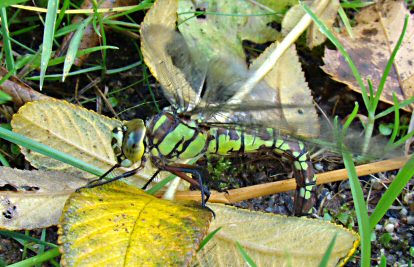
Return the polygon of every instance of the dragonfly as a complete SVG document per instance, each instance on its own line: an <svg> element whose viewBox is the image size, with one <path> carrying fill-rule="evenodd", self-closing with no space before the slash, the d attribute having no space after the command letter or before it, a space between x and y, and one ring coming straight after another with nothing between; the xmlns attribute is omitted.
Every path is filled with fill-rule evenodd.
<svg viewBox="0 0 414 267"><path fill-rule="evenodd" d="M307 115L315 111L313 106L287 107L294 110L298 119L288 121L282 114L282 108L275 103L279 93L264 82L260 82L241 101L234 98L241 86L252 74L245 64L223 55L206 62L194 52L179 33L166 29L161 26L143 26L141 34L144 58L154 63L152 68L158 76L163 74L163 79L159 79L164 95L172 106L145 121L139 118L131 120L113 130L112 146L118 163L98 179L89 183L88 188L131 176L141 170L149 160L158 170L146 184L145 189L160 171L166 171L184 179L201 190L201 205L205 207L210 195L209 189L205 184L208 177L206 170L194 164L182 163L206 155L226 156L265 152L291 161L296 179L297 187L294 198L294 215L308 214L314 205L316 192L316 178L305 143L291 136L300 136L305 132L317 133L317 127L308 127ZM139 167L111 179L102 181L104 177L118 167L129 167L135 164ZM177 70L182 73L183 81L176 78Z"/></svg>

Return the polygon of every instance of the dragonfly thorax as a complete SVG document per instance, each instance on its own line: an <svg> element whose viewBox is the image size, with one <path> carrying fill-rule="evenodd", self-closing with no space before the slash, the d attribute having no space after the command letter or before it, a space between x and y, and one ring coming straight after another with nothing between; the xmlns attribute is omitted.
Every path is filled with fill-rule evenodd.
<svg viewBox="0 0 414 267"><path fill-rule="evenodd" d="M128 167L142 160L142 158L145 151L145 145L144 138L145 140L146 129L144 121L140 119L135 119L130 121L119 127L114 128L112 132L112 147L114 151L116 157L119 164L124 167Z"/></svg>

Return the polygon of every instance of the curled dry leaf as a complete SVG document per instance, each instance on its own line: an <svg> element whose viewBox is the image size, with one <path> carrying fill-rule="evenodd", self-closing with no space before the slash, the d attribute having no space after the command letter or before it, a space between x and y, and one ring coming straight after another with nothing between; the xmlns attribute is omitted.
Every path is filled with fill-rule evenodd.
<svg viewBox="0 0 414 267"><path fill-rule="evenodd" d="M414 61L412 60L414 56L414 18L406 8L404 1L380 1L364 9L356 15L357 26L353 28L355 39L351 39L344 30L337 37L350 55L366 84L368 78L372 81L374 91L376 91L387 63L403 29L405 15L409 15L409 21L407 31L404 39L396 57L386 82L384 90L381 96L381 100L391 104L394 103L392 94L395 93L399 101L406 100L414 95ZM353 90L359 92L361 89L355 79L347 63L340 53L341 52L326 49L325 53L323 70L332 76L336 80L345 83ZM409 106L405 110L412 110Z"/></svg>
<svg viewBox="0 0 414 267"><path fill-rule="evenodd" d="M14 103L17 108L23 105L27 102L44 99L49 99L49 97L38 92L33 89L28 85L15 76L11 76L9 79L0 84L0 90L1 90L11 96ZM8 75L8 70L0 66L0 79L7 75Z"/></svg>
<svg viewBox="0 0 414 267"><path fill-rule="evenodd" d="M32 170L32 171L12 169L7 167L0 167L0 228L10 230L17 230L41 228L58 224L66 199L78 188L86 184L87 180L75 177L61 172L43 171Z"/></svg>
<svg viewBox="0 0 414 267"><path fill-rule="evenodd" d="M193 257L201 241L207 232L212 215L210 211L203 209L197 202L185 203L176 203L156 198L135 187L118 182L114 182L103 186L90 189L83 189L72 195L66 204L59 228L59 241L62 245L62 262L64 266L187 266Z"/></svg>
<svg viewBox="0 0 414 267"><path fill-rule="evenodd" d="M359 236L354 232L337 225L320 220L276 215L260 212L254 212L219 204L208 204L216 212L216 219L212 221L209 231L213 231L222 226L222 228L197 255L197 261L193 263L203 266L244 266L245 262L236 246L236 242L240 243L247 253L258 266L318 266L328 246L335 234L337 235L336 242L327 266L336 266L338 262L347 258L353 254L359 243Z"/></svg>

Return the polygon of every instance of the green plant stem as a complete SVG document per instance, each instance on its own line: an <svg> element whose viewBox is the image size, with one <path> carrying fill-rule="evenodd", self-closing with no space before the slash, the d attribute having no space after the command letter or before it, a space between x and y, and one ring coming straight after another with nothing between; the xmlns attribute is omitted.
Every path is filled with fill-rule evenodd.
<svg viewBox="0 0 414 267"><path fill-rule="evenodd" d="M8 266L11 267L27 267L32 266L38 264L40 264L49 260L60 255L59 248L54 248L44 253L27 259Z"/></svg>

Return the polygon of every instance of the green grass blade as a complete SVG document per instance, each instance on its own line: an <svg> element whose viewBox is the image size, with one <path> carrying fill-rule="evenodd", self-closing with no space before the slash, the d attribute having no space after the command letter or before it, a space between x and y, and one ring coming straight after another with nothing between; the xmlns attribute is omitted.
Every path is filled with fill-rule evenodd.
<svg viewBox="0 0 414 267"><path fill-rule="evenodd" d="M370 266L371 250L371 231L369 218L365 200L364 199L364 195L358 178L351 154L347 152L343 152L342 154L349 178L350 185L357 217L358 223L359 233L361 237L361 266L366 267Z"/></svg>
<svg viewBox="0 0 414 267"><path fill-rule="evenodd" d="M59 247L58 245L40 240L36 238L20 233L12 231L0 230L0 235L11 238L16 239L23 240L27 242L32 242L53 248L55 248Z"/></svg>
<svg viewBox="0 0 414 267"><path fill-rule="evenodd" d="M153 195L163 188L177 176L174 175L169 175L169 176L165 178L159 182L155 185L150 188L151 189L146 190L146 193Z"/></svg>
<svg viewBox="0 0 414 267"><path fill-rule="evenodd" d="M97 176L101 175L105 172L98 168L94 166L80 160L72 156L67 154L35 141L22 135L18 134L6 129L0 127L0 137L6 140L47 156L68 164Z"/></svg>
<svg viewBox="0 0 414 267"><path fill-rule="evenodd" d="M358 70L349 54L347 52L344 47L329 29L313 12L309 7L301 2L302 6L307 13L312 19L316 25L318 25L319 29L335 46L340 52L344 58L351 70L357 82L361 89L361 92L365 106L369 109L369 101L367 93L367 89Z"/></svg>
<svg viewBox="0 0 414 267"><path fill-rule="evenodd" d="M6 62L6 66L9 71L13 70L14 68L14 60L12 48L11 43L8 26L8 20L6 8L1 8L0 11L1 25L2 33L2 37L3 47L5 52Z"/></svg>
<svg viewBox="0 0 414 267"><path fill-rule="evenodd" d="M385 116L395 111L395 107L391 107L387 109L386 110L381 112L382 113L378 113L375 117L376 120ZM410 98L401 102L400 101L399 107L402 108L403 108L413 103L414 103L414 97L410 97Z"/></svg>
<svg viewBox="0 0 414 267"><path fill-rule="evenodd" d="M48 5L45 23L42 48L41 62L40 67L41 67L40 76L40 81L39 86L41 91L42 89L45 75L50 57L51 57L52 51L53 41L55 28L55 24L57 16L58 4L58 0L48 0Z"/></svg>
<svg viewBox="0 0 414 267"><path fill-rule="evenodd" d="M222 226L219 227L213 231L208 234L202 241L200 244L200 246L198 250L196 251L200 251L214 236L222 229Z"/></svg>
<svg viewBox="0 0 414 267"><path fill-rule="evenodd" d="M253 260L248 254L245 250L238 241L237 243L236 241L236 246L248 266L253 267L257 267L257 266Z"/></svg>
<svg viewBox="0 0 414 267"><path fill-rule="evenodd" d="M12 100L12 97L3 91L0 91L0 104L3 104Z"/></svg>
<svg viewBox="0 0 414 267"><path fill-rule="evenodd" d="M362 8L376 3L373 1L353 1L349 2L341 3L341 6L344 8L351 8L353 9Z"/></svg>
<svg viewBox="0 0 414 267"><path fill-rule="evenodd" d="M64 81L70 70L75 60L84 32L85 29L92 19L92 17L88 17L88 18L78 25L78 28L74 34L68 48L67 53L65 59L62 78L62 82Z"/></svg>
<svg viewBox="0 0 414 267"><path fill-rule="evenodd" d="M114 74L122 72L126 72L128 70L136 67L142 65L142 61L141 60L139 61L134 63L118 68L112 69L108 69L105 73L109 75Z"/></svg>
<svg viewBox="0 0 414 267"><path fill-rule="evenodd" d="M143 0L136 6L131 8L124 12L114 14L109 16L105 18L105 20L108 19L112 20L116 18L128 15L128 14L143 10L147 10L148 9L153 5L153 1L149 0Z"/></svg>
<svg viewBox="0 0 414 267"><path fill-rule="evenodd" d="M3 154L0 153L0 162L2 165L3 166L10 167L10 165L6 158L5 158Z"/></svg>
<svg viewBox="0 0 414 267"><path fill-rule="evenodd" d="M1 0L0 3L0 8L4 8L9 6L12 5L28 1L29 0Z"/></svg>
<svg viewBox="0 0 414 267"><path fill-rule="evenodd" d="M8 267L27 267L42 263L54 258L60 255L59 248L54 248L44 253L27 259L16 263L14 264L8 265Z"/></svg>
<svg viewBox="0 0 414 267"><path fill-rule="evenodd" d="M385 256L386 255L381 255L381 259L380 262L379 267L386 267L387 266L386 262L387 264L387 260Z"/></svg>
<svg viewBox="0 0 414 267"><path fill-rule="evenodd" d="M400 126L400 121L399 108L400 110L399 102L395 93L394 91L393 93L393 98L395 110L394 117L394 122L392 134L389 140L389 144L393 144L395 140L399 130Z"/></svg>
<svg viewBox="0 0 414 267"><path fill-rule="evenodd" d="M338 13L341 19L344 24L346 30L349 36L353 39L354 39L354 36L350 22L342 6L339 7Z"/></svg>
<svg viewBox="0 0 414 267"><path fill-rule="evenodd" d="M325 252L323 257L319 265L319 267L324 267L328 266L329 260L331 255L336 241L337 235L338 234L335 234L328 246L328 247Z"/></svg>
<svg viewBox="0 0 414 267"><path fill-rule="evenodd" d="M373 102L373 109L375 110L378 104L381 95L385 86L386 80L393 66L395 58L402 44L406 31L407 31L408 23L409 16L407 14L405 17L403 28L398 40L393 50L385 68L383 73L379 84L377 90L374 101Z"/></svg>
<svg viewBox="0 0 414 267"><path fill-rule="evenodd" d="M374 229L375 227L393 203L413 176L414 174L414 156L411 157L401 170L399 172L389 187L382 196L373 212L370 217L370 228Z"/></svg>

